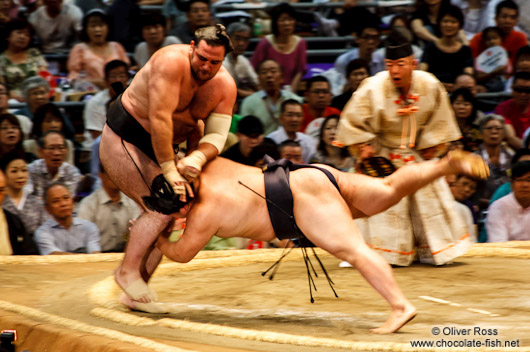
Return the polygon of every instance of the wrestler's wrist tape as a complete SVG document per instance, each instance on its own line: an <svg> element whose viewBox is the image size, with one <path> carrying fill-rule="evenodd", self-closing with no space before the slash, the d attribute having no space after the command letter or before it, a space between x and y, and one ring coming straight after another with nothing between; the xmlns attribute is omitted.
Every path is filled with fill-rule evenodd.
<svg viewBox="0 0 530 352"><path fill-rule="evenodd" d="M208 143L213 145L217 149L219 154L223 151L231 124L232 116L227 114L211 113L206 120L205 125L205 135L199 141L199 145L203 143Z"/></svg>
<svg viewBox="0 0 530 352"><path fill-rule="evenodd" d="M195 150L189 155L184 158L183 158L181 162L186 166L195 168L200 171L202 170L202 166L206 165L207 160L206 156L200 151L199 150Z"/></svg>
<svg viewBox="0 0 530 352"><path fill-rule="evenodd" d="M187 182L187 180L178 172L174 161L170 160L160 164L164 178L169 182L176 194L185 194L185 187L182 185L179 186L174 183L178 182Z"/></svg>

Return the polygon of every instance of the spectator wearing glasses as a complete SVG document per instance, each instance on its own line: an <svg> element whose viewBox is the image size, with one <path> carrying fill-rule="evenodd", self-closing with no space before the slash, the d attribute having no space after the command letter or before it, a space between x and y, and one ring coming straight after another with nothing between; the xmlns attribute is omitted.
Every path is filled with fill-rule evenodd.
<svg viewBox="0 0 530 352"><path fill-rule="evenodd" d="M513 98L499 104L495 110L495 113L503 116L506 123L506 137L507 141L514 149L518 149L522 147L522 143L523 135L526 129L530 128L530 72L517 72L514 76L512 87L512 92Z"/></svg>
<svg viewBox="0 0 530 352"><path fill-rule="evenodd" d="M51 130L44 133L39 140L39 152L41 159L36 160L28 165L28 170L30 174L30 178L24 189L27 192L43 199L45 189L51 184L55 182L61 182L66 186L71 194L75 194L81 175L78 169L74 166L65 162L67 150L65 139L60 131Z"/></svg>
<svg viewBox="0 0 530 352"><path fill-rule="evenodd" d="M480 186L475 195L479 209L486 209L491 197L498 187L509 181L507 171L510 167L513 154L502 144L505 136L505 122L502 116L495 114L487 114L480 121L479 128L482 134L482 142L476 152L487 162L490 170L490 174L487 180Z"/></svg>
<svg viewBox="0 0 530 352"><path fill-rule="evenodd" d="M530 241L530 161L522 161L513 165L512 170L511 182L512 192L492 203L489 209L486 223L488 236L488 242L521 241Z"/></svg>
<svg viewBox="0 0 530 352"><path fill-rule="evenodd" d="M315 76L307 81L307 89L305 93L305 98L306 102L303 106L304 117L300 129L300 131L304 132L311 121L321 117L325 118L331 115L340 115L340 110L330 106L332 98L330 82L324 76Z"/></svg>
<svg viewBox="0 0 530 352"><path fill-rule="evenodd" d="M355 33L355 41L358 47L354 48L338 57L334 64L336 70L345 77L348 63L355 59L362 59L369 63L369 70L372 75L385 70L385 59L383 50L377 50L381 42L380 36L382 31L379 29L380 22L375 20L371 23L366 24L364 28Z"/></svg>

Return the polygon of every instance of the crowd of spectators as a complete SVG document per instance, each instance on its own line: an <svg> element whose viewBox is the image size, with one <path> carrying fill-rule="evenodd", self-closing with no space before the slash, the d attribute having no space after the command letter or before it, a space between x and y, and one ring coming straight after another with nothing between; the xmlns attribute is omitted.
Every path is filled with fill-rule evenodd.
<svg viewBox="0 0 530 352"><path fill-rule="evenodd" d="M136 218L141 210L114 186L99 163L98 145L109 103L116 98L156 51L172 44L189 44L196 29L220 22L225 24L234 48L222 63L237 83L238 95L231 132L222 156L247 165L262 166L264 155L284 157L295 163L324 163L346 172L358 172L355 159L347 151L332 144L341 112L363 80L385 69L384 52L385 37L389 29L397 29L412 42L419 69L430 72L440 80L449 96L463 137L447 145L447 149L463 149L481 155L490 167L491 175L483 182L460 174L448 179L457 206L479 242L530 239L530 151L530 54L528 17L521 22L523 0L466 1L460 0L418 0L391 10L364 6L356 1L345 1L342 7L318 7L304 12L286 3L278 3L268 11L250 9L246 14L223 15L210 0L110 0L2 0L0 5L0 199L3 208L0 214L0 254L50 254L122 251L126 243L129 220ZM351 41L337 41L337 49L348 49L333 59L318 63L309 61L310 42L304 38L315 36L326 42L326 36L354 37ZM69 109L60 102L81 101L83 109ZM480 99L481 93L497 93L495 101ZM142 5L161 5L161 11L142 10ZM325 63L325 69L311 70Z"/></svg>

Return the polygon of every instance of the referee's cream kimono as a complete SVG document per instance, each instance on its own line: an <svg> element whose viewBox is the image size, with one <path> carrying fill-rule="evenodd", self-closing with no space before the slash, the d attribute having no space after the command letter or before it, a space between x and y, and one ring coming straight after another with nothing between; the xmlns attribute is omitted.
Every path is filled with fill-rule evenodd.
<svg viewBox="0 0 530 352"><path fill-rule="evenodd" d="M390 78L388 71L383 71L363 81L343 110L339 123L336 142L345 146L361 143L370 143L375 149L377 155L388 158L397 167L413 162L419 162L423 160L418 151L459 139L461 135L445 89L441 83L431 74L423 71L413 71L411 88L407 97L400 97L399 93ZM442 265L466 252L472 243L464 221L454 207L454 200L449 188L444 179L439 179L405 198L385 212L356 221L366 241L391 264L404 266L409 265L417 255L421 262Z"/></svg>

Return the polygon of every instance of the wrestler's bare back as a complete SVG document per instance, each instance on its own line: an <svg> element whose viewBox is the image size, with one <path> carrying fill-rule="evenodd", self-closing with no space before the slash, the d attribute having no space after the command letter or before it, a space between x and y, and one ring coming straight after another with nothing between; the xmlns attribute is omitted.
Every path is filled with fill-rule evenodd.
<svg viewBox="0 0 530 352"><path fill-rule="evenodd" d="M198 187L198 196L195 200L187 219L198 223L207 222L216 225L215 235L219 237L243 237L266 241L272 241L275 236L269 216L266 201L258 195L265 196L264 177L261 169L240 164L219 157L207 164L201 175ZM341 194L338 193L323 172L313 169L304 169L290 172L291 189L293 193L295 212L297 207L297 196L312 189L316 190L329 199L333 198L340 203L345 200L354 218L366 216L357 206L358 202L353 200L358 189L371 182L371 178L363 175L349 174L347 178L342 177L341 172L328 166L319 164L318 166L329 170L334 176L341 187ZM382 187L379 179L371 187ZM221 208L228 211L219 211Z"/></svg>
<svg viewBox="0 0 530 352"><path fill-rule="evenodd" d="M125 108L147 131L151 131L149 108L153 101L162 102L166 100L171 103L179 102L172 114L173 130L173 143L176 144L185 141L197 124L198 120L206 119L211 112L215 112L221 101L226 98L231 89L224 89L233 85L233 80L227 70L222 66L214 77L208 81L200 84L193 78L190 65L189 55L190 45L177 44L164 47L157 51L144 67L139 71L123 95L122 102ZM163 100L153 96L154 87L162 84L170 85L171 90L164 92ZM171 94L177 90L179 94Z"/></svg>

